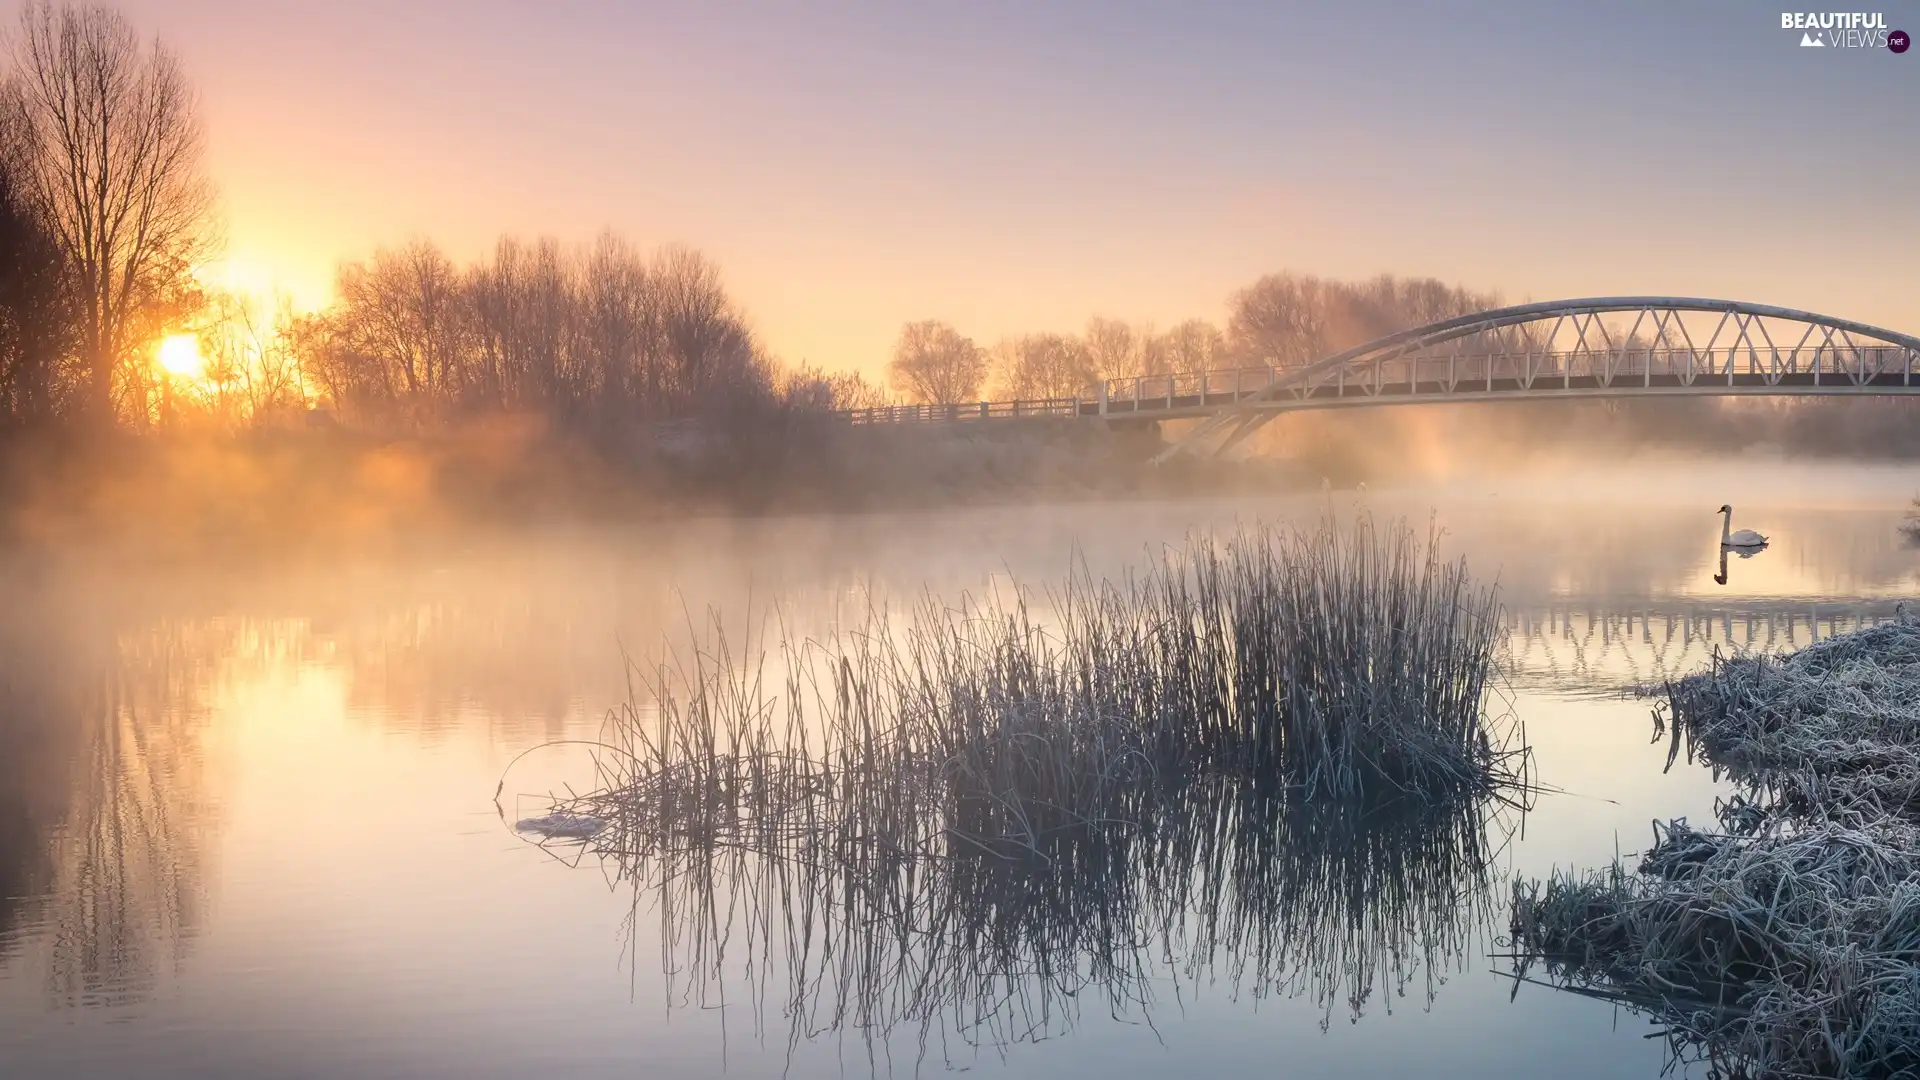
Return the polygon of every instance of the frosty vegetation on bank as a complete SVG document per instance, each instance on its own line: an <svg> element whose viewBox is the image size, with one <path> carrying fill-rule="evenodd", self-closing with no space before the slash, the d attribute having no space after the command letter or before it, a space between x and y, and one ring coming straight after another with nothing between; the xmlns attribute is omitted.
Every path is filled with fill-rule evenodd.
<svg viewBox="0 0 1920 1080"><path fill-rule="evenodd" d="M1672 725L1670 758L1697 755L1733 780L1739 791L1720 803L1718 831L1699 830L1679 820L1659 828L1635 875L1621 867L1516 885L1511 929L1522 975L1536 961L1561 985L1642 1008L1664 1022L1677 1055L1710 1060L1723 1071L1766 1076L1893 1076L1920 1068L1920 846L1920 622L1903 609L1895 622L1837 637L1780 657L1717 658L1712 669L1665 687L1664 721Z"/></svg>

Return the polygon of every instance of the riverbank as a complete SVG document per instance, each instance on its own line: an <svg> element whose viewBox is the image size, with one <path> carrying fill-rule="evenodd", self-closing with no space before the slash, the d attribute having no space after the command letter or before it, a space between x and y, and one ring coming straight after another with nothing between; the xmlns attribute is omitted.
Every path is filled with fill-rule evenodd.
<svg viewBox="0 0 1920 1080"><path fill-rule="evenodd" d="M1516 883L1511 927L1520 978L1538 964L1554 985L1628 1005L1662 1023L1675 1056L1757 1076L1895 1076L1920 1067L1920 785L1920 618L1903 609L1895 621L1827 640L1785 655L1718 658L1711 669L1660 688L1656 720L1668 728L1669 762L1698 756L1736 788L1718 803L1718 829L1701 830L1680 819L1655 827L1655 840L1633 873L1617 861L1607 869Z"/></svg>

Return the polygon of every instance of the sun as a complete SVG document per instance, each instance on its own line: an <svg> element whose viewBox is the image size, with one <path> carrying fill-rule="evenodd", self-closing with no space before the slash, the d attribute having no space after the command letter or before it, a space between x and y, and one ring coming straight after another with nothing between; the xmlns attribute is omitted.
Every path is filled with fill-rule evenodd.
<svg viewBox="0 0 1920 1080"><path fill-rule="evenodd" d="M198 338L192 334L176 334L165 337L160 344L157 351L158 364L167 372L177 377L192 378L200 375L204 366L204 360L200 352Z"/></svg>

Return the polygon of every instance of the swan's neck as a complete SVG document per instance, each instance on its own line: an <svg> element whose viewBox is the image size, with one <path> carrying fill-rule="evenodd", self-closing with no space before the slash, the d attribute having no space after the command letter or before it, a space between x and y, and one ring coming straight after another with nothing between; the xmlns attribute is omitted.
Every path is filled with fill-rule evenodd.
<svg viewBox="0 0 1920 1080"><path fill-rule="evenodd" d="M1729 509L1728 511L1723 512L1723 542L1729 538L1730 532L1731 513Z"/></svg>

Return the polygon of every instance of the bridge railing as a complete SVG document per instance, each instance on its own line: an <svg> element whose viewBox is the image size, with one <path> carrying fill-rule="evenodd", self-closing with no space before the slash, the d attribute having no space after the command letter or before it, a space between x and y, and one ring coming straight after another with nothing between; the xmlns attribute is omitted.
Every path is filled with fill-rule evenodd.
<svg viewBox="0 0 1920 1080"><path fill-rule="evenodd" d="M942 404L912 404L836 411L834 417L853 424L949 423L982 420L1051 417L1101 416L1115 413L1201 408L1232 403L1242 396L1271 387L1285 369L1256 366L1142 376L1096 383L1081 396Z"/></svg>
<svg viewBox="0 0 1920 1080"><path fill-rule="evenodd" d="M883 424L946 423L982 420L1077 416L1083 414L1082 399L1075 397L944 404L927 404L887 406L837 411L834 416L856 425Z"/></svg>
<svg viewBox="0 0 1920 1080"><path fill-rule="evenodd" d="M1284 369L1268 366L1244 366L1192 372L1163 373L1109 380L1096 384L1090 397L1101 406L1101 413L1146 411L1155 407L1172 408L1225 404L1249 393L1271 387L1284 373Z"/></svg>

